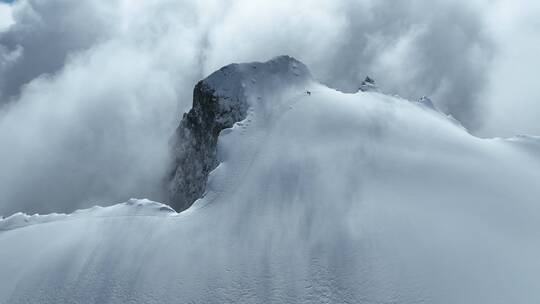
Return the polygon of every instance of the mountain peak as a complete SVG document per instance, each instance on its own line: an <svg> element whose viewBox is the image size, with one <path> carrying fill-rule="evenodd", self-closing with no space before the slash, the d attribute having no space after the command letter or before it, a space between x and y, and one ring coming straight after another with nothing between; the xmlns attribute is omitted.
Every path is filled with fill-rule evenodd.
<svg viewBox="0 0 540 304"><path fill-rule="evenodd" d="M375 80L372 78L368 76L366 76L366 78L362 82L360 86L359 90L363 92L377 92L379 91L379 87L376 84Z"/></svg>
<svg viewBox="0 0 540 304"><path fill-rule="evenodd" d="M263 96L273 96L289 89L305 91L306 86L313 80L310 71L303 63L292 57L286 55L276 57L266 62L234 63L223 67L199 82L194 88L192 109L184 115L175 135L173 153L175 157L172 171L168 179L171 205L179 211L185 210L204 194L209 173L218 166L217 151L217 143L220 132L225 129L230 128L236 123L246 118L248 109L256 103L265 102L270 99Z"/></svg>
<svg viewBox="0 0 540 304"><path fill-rule="evenodd" d="M285 84L291 85L302 83L312 79L311 74L307 66L293 57L286 55L282 55L265 62L235 63L225 66L210 75L202 81L203 84L214 91L217 96L233 98L238 97L247 92L245 91L263 90L267 87L272 87Z"/></svg>

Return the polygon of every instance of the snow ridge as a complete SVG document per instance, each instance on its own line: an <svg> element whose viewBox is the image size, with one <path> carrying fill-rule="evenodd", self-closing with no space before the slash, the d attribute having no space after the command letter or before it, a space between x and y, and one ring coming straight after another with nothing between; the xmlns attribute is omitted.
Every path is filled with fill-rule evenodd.
<svg viewBox="0 0 540 304"><path fill-rule="evenodd" d="M127 202L106 207L96 206L90 208L77 210L70 214L60 213L54 213L43 215L37 214L29 215L25 213L19 212L0 220L0 231L12 230L32 225L72 219L74 218L93 217L107 217L130 216L170 216L178 214L170 206L145 199L130 199Z"/></svg>

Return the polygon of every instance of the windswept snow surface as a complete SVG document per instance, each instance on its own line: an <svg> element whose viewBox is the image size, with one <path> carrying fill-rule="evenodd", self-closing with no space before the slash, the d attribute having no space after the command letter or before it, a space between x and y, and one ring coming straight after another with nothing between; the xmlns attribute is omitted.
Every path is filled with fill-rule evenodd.
<svg viewBox="0 0 540 304"><path fill-rule="evenodd" d="M308 79L304 88L283 84L280 90L250 92L248 118L221 133L218 148L220 164L210 175L206 195L184 213L151 212L142 216L130 216L103 207L101 216L93 216L89 211L48 221L35 219L33 225L4 225L0 235L0 303L410 303L540 303L540 161L537 137L522 137L509 140L476 138L446 116L421 104L373 92L343 94Z"/></svg>

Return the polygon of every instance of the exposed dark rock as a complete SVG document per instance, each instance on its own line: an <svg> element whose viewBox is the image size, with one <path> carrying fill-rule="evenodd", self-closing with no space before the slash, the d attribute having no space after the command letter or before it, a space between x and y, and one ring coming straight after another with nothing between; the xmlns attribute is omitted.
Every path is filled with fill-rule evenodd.
<svg viewBox="0 0 540 304"><path fill-rule="evenodd" d="M235 122L243 120L246 116L247 108L247 103L239 97L220 96L202 80L194 88L192 109L184 115L175 135L174 151L175 159L169 188L170 198L170 204L179 212L189 208L195 200L201 197L204 192L208 175L218 164L216 147L219 134L223 129L232 127ZM233 98L237 100L224 100Z"/></svg>
<svg viewBox="0 0 540 304"><path fill-rule="evenodd" d="M378 92L379 90L379 89L374 80L368 76L367 76L361 84L359 90L363 92Z"/></svg>
<svg viewBox="0 0 540 304"><path fill-rule="evenodd" d="M217 157L217 148L218 136L223 129L232 127L234 123L246 118L248 107L247 96L259 96L258 101L265 95L274 96L285 87L298 86L305 90L305 84L312 79L310 72L304 64L289 56L280 56L263 63L258 62L242 64L232 64L222 68L197 84L194 89L192 109L184 115L173 139L173 149L172 154L174 158L171 172L167 178L167 183L170 196L168 203L179 212L188 208L199 198L204 194L209 173L217 167L219 161Z"/></svg>

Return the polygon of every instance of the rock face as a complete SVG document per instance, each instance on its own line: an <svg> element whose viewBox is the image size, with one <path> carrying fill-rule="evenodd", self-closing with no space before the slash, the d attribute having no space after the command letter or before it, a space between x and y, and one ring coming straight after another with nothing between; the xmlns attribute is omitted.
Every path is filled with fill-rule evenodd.
<svg viewBox="0 0 540 304"><path fill-rule="evenodd" d="M204 193L206 182L208 175L218 164L216 147L219 134L223 129L232 127L234 123L245 119L247 108L247 103L239 98L223 102L224 97L217 94L215 90L201 80L194 88L193 99L193 107L189 112L184 114L182 121L176 131L174 148L175 162L169 189L171 205L178 211L186 210L198 198Z"/></svg>
<svg viewBox="0 0 540 304"><path fill-rule="evenodd" d="M377 85L373 79L368 76L367 76L363 82L361 84L359 90L363 92L379 92L379 89Z"/></svg>
<svg viewBox="0 0 540 304"><path fill-rule="evenodd" d="M250 107L249 96L262 96L270 92L276 92L284 84L289 85L302 84L311 79L311 75L307 68L304 64L289 56L281 56L264 63L231 64L222 68L197 84L194 89L192 109L184 115L173 139L173 151L174 159L172 169L167 180L170 197L168 203L179 212L188 208L199 198L204 194L209 173L216 168L219 162L217 158L217 147L218 137L221 131L246 118L248 108Z"/></svg>

